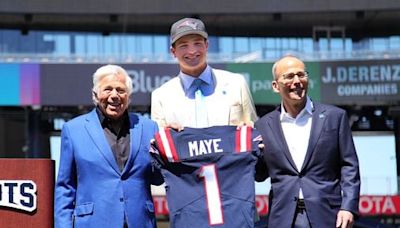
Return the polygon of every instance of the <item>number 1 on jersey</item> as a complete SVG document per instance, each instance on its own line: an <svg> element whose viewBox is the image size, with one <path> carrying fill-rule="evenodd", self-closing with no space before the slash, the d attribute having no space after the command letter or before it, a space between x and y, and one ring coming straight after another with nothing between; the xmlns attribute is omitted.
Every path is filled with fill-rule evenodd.
<svg viewBox="0 0 400 228"><path fill-rule="evenodd" d="M209 165L206 165L201 168L199 176L204 180L205 191L206 195L209 218L210 225L224 224L223 217L223 213L222 209L220 193L216 167L214 163Z"/></svg>

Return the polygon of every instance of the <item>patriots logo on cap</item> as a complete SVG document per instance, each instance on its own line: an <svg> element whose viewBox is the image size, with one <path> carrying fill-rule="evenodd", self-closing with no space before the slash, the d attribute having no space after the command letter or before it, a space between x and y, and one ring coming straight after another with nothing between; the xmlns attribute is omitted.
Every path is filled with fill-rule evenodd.
<svg viewBox="0 0 400 228"><path fill-rule="evenodd" d="M185 21L180 24L179 24L177 28L180 28L186 26L190 27L195 30L198 29L198 25L197 23L193 21L188 20L186 21Z"/></svg>

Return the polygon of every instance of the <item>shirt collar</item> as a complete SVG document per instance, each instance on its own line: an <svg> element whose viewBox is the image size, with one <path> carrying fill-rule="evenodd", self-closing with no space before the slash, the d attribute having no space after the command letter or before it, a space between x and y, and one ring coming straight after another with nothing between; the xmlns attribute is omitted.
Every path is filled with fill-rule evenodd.
<svg viewBox="0 0 400 228"><path fill-rule="evenodd" d="M307 96L306 104L305 106L300 112L297 116L296 118L298 118L306 114L312 115L312 114L314 110L314 106L312 100ZM283 103L281 103L281 111L280 118L281 122L284 118L288 118L293 119L286 111L283 105Z"/></svg>
<svg viewBox="0 0 400 228"><path fill-rule="evenodd" d="M185 93L186 92L188 91L193 82L196 78L192 76L186 74L181 71L180 71L179 75L178 75L182 82ZM208 64L206 68L198 77L199 78L208 85L212 85L212 75L211 68Z"/></svg>
<svg viewBox="0 0 400 228"><path fill-rule="evenodd" d="M120 121L118 120L114 120L106 117L99 107L100 106L96 106L96 111L98 115L99 120L101 124L102 128L107 128L112 129L110 126L112 121ZM130 123L129 125L130 121L129 118L128 111L126 110L121 117L125 124L123 124L123 126L127 125L129 129Z"/></svg>

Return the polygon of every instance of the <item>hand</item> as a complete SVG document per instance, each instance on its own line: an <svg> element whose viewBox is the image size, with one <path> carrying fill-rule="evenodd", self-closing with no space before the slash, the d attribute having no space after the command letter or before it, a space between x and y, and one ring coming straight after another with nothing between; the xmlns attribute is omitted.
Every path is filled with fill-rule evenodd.
<svg viewBox="0 0 400 228"><path fill-rule="evenodd" d="M258 143L258 148L261 150L263 150L265 147L264 143L260 143L259 145Z"/></svg>
<svg viewBox="0 0 400 228"><path fill-rule="evenodd" d="M352 228L353 226L354 221L354 217L352 213L348 211L344 210L340 210L337 215L336 227L345 228Z"/></svg>
<svg viewBox="0 0 400 228"><path fill-rule="evenodd" d="M237 129L239 129L239 128L244 126L248 126L252 128L254 128L254 122L250 121L246 122L242 121L237 125Z"/></svg>
<svg viewBox="0 0 400 228"><path fill-rule="evenodd" d="M183 130L185 128L178 123L169 123L171 124L168 124L164 127L168 128L171 128L179 132Z"/></svg>

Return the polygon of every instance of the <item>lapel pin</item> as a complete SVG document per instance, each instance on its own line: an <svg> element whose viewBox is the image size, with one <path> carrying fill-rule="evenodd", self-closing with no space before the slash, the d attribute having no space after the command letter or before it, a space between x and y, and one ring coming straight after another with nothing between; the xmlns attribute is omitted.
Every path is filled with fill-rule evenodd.
<svg viewBox="0 0 400 228"><path fill-rule="evenodd" d="M325 115L323 114L319 114L319 118L321 119L325 117Z"/></svg>

